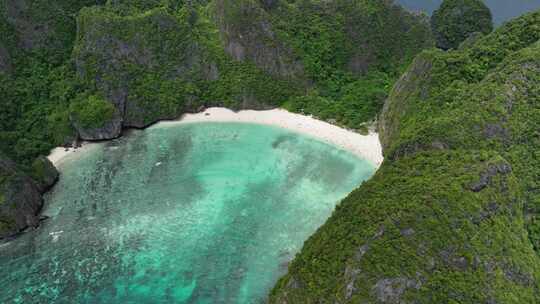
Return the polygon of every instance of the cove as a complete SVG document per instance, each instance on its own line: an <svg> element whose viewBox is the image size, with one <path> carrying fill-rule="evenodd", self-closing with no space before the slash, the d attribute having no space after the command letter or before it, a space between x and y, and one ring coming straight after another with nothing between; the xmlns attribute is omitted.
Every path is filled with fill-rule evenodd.
<svg viewBox="0 0 540 304"><path fill-rule="evenodd" d="M89 150L60 164L61 180L47 196L43 214L50 217L39 229L25 234L13 241L0 246L0 303L262 303L276 280L286 272L288 263L301 248L303 242L327 219L338 202L375 172L374 166L350 153L312 138L275 127L242 123L193 123L184 125L155 126L144 131L135 131L120 139L95 145Z"/></svg>

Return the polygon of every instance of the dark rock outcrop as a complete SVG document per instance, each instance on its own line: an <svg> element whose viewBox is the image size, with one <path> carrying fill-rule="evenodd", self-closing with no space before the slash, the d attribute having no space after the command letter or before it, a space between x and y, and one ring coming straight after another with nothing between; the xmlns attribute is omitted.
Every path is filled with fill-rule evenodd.
<svg viewBox="0 0 540 304"><path fill-rule="evenodd" d="M120 136L122 132L122 119L117 116L111 120L104 123L104 125L100 127L92 128L85 127L80 124L76 121L72 121L74 127L78 133L80 139L84 140L93 141L105 140L112 139L116 138Z"/></svg>
<svg viewBox="0 0 540 304"><path fill-rule="evenodd" d="M36 227L40 224L38 214L42 207L43 203L41 195L43 190L49 187L56 179L54 170L45 162L42 163L44 169L43 178L39 183L35 181L27 175L21 172L12 161L0 155L0 239L12 236L20 232L29 227Z"/></svg>
<svg viewBox="0 0 540 304"><path fill-rule="evenodd" d="M101 128L85 128L74 120L74 125L83 140L98 140L118 137L122 128L144 128L160 120L174 119L187 112L194 112L202 106L224 106L235 109L266 109L268 100L275 97L260 79L274 80L271 75L283 79L297 75L296 64L289 60L292 53L277 40L269 22L263 18L266 13L257 1L254 5L232 1L216 1L214 16L222 31L225 49L211 49L208 42L201 43L196 27L197 11L188 6L183 8L189 13L179 16L166 7L158 6L142 12L135 11L132 15L124 15L117 12L129 3L117 0L104 7L83 8L78 18L78 36L74 52L74 57L78 74L89 83L95 83L98 95L102 96L115 107L117 116ZM253 22L250 26L239 28L223 16L238 13ZM219 97L207 92L211 86L218 86ZM260 97L255 90L264 91L265 97ZM212 43L221 43L216 34ZM250 85L250 81L257 82L255 86ZM224 94L230 100L222 100ZM233 83L227 78L236 78ZM226 57L227 52L233 57ZM241 62L236 65L233 60Z"/></svg>
<svg viewBox="0 0 540 304"><path fill-rule="evenodd" d="M55 167L48 158L41 156L34 160L32 167L32 172L31 176L36 183L40 192L43 193L47 191L57 182L59 177L59 173Z"/></svg>
<svg viewBox="0 0 540 304"><path fill-rule="evenodd" d="M470 189L474 192L479 192L486 188L491 182L493 178L499 174L504 174L502 175L508 174L512 171L510 165L504 163L502 164L495 164L488 167L485 172L482 172L478 181L476 181L470 185Z"/></svg>
<svg viewBox="0 0 540 304"><path fill-rule="evenodd" d="M402 297L406 290L413 288L417 290L421 288L422 284L418 281L413 279L409 279L404 277L399 277L397 278L388 278L380 279L373 287L372 292L375 296L379 303L398 303L402 302Z"/></svg>
<svg viewBox="0 0 540 304"><path fill-rule="evenodd" d="M0 42L0 73L8 73L12 70L11 59L8 50L1 44L1 40Z"/></svg>

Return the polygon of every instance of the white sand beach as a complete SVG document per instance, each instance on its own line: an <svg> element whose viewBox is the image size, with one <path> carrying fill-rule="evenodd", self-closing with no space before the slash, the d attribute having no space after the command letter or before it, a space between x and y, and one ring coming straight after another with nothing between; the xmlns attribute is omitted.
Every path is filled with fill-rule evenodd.
<svg viewBox="0 0 540 304"><path fill-rule="evenodd" d="M370 162L378 168L381 164L383 160L381 144L377 133L370 131L369 135L362 135L353 131L344 129L326 122L304 115L292 113L282 109L264 110L265 111L246 110L235 112L226 108L220 108L216 107L207 109L203 112L195 114L186 114L177 120L171 121L161 121L153 127L174 126L172 125L203 122L232 122L253 123L276 126L296 132L311 136L344 149ZM52 150L48 158L56 167L67 159L84 152L97 144L93 143L85 142L78 149L60 147Z"/></svg>
<svg viewBox="0 0 540 304"><path fill-rule="evenodd" d="M206 122L234 122L253 123L276 126L317 138L321 140L339 147L369 161L378 168L383 160L381 144L377 133L370 131L369 135L362 135L353 131L344 129L326 122L304 115L292 113L282 109L264 110L266 111L245 110L237 112L232 111L226 108L218 108L214 107L197 114L187 114L178 120L172 121L164 121L157 124L157 126L164 126L189 123Z"/></svg>
<svg viewBox="0 0 540 304"><path fill-rule="evenodd" d="M93 147L97 146L97 143L87 142L82 142L80 147L76 148L72 148L58 147L52 150L47 157L53 164L53 165L57 167L63 162L67 160L80 154L84 153Z"/></svg>

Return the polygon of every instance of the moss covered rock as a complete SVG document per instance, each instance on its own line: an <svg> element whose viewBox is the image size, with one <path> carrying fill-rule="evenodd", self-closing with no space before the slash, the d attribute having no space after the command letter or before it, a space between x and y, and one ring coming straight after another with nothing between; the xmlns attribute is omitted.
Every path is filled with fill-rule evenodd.
<svg viewBox="0 0 540 304"><path fill-rule="evenodd" d="M234 59L238 61L250 61L267 73L277 76L295 78L303 78L303 66L297 55L293 51L292 45L288 45L279 36L272 22L273 15L277 12L268 10L281 4L279 0L271 3L266 3L256 0L217 0L215 3L215 8L214 12L217 23L219 26L221 38L224 43L225 51Z"/></svg>
<svg viewBox="0 0 540 304"><path fill-rule="evenodd" d="M484 4L482 0L444 0L439 9L435 10L431 18L431 26L436 39L437 47L446 50L451 49L455 49L472 34L477 32L487 34L493 30L493 25L491 12L488 7Z"/></svg>
<svg viewBox="0 0 540 304"><path fill-rule="evenodd" d="M59 62L69 56L72 48L76 29L75 16L82 7L99 4L103 4L106 0L87 0L81 1L59 0L46 1L42 0L2 0L0 3L0 14L2 21L0 21L0 45L3 44L7 52L13 57L18 57L22 55L21 51L29 53L34 53L38 52L48 57L48 61Z"/></svg>
<svg viewBox="0 0 540 304"><path fill-rule="evenodd" d="M32 164L30 175L34 180L37 184L40 192L43 193L50 189L57 181L59 177L59 173L55 167L49 159L43 156L39 156L41 157L36 158Z"/></svg>
<svg viewBox="0 0 540 304"><path fill-rule="evenodd" d="M384 165L375 176L343 201L326 224L304 244L302 251L289 266L289 274L279 281L271 296L271 303L450 303L457 300L466 303L533 303L539 298L536 290L540 268L524 227L518 182L509 165L500 155L484 151L449 151L447 152L421 153Z"/></svg>
<svg viewBox="0 0 540 304"><path fill-rule="evenodd" d="M382 136L386 157L396 159L423 150L463 148L496 150L510 161L521 180L520 184L524 192L527 230L536 250L540 249L540 232L538 228L538 215L540 211L540 191L537 182L540 172L535 150L540 143L535 133L540 127L538 123L540 119L538 108L540 75L539 71L540 45L539 41L540 11L510 22L490 35L479 39L476 44L457 52L444 53L439 51L426 52L418 57L415 65L395 88L382 115L383 129ZM414 73L419 69L424 73Z"/></svg>
<svg viewBox="0 0 540 304"><path fill-rule="evenodd" d="M81 139L86 140L99 140L116 138L121 134L122 128L122 119L119 114L117 109L110 103L101 97L94 95L80 95L70 104L70 114L71 120Z"/></svg>
<svg viewBox="0 0 540 304"><path fill-rule="evenodd" d="M0 154L0 239L12 236L29 227L36 227L39 223L38 213L42 207L42 203L41 193L38 184L31 178L18 169L15 163Z"/></svg>
<svg viewBox="0 0 540 304"><path fill-rule="evenodd" d="M124 127L144 127L160 119L176 117L185 109L193 83L204 78L203 71L209 69L210 63L204 62L203 52L191 36L192 27L187 20L187 9L172 15L166 8L160 7L130 16L122 16L115 13L113 8L105 7L83 9L79 17L79 34L75 54L79 74L90 83L95 83L96 87L115 107L123 121Z"/></svg>

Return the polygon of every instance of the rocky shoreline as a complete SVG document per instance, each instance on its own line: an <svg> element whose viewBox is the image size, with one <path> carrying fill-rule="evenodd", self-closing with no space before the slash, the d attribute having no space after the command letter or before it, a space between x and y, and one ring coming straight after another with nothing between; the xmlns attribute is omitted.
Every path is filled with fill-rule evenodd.
<svg viewBox="0 0 540 304"><path fill-rule="evenodd" d="M0 157L0 169L2 181L3 195L0 199L0 225L4 229L0 229L0 241L5 239L10 240L29 228L37 228L43 219L40 215L43 205L43 199L42 195L48 191L55 185L59 178L59 173L51 162L46 157L41 157L36 160L33 165L35 174L31 176L20 171L14 163L6 158ZM18 202L15 204L10 204L6 202Z"/></svg>

